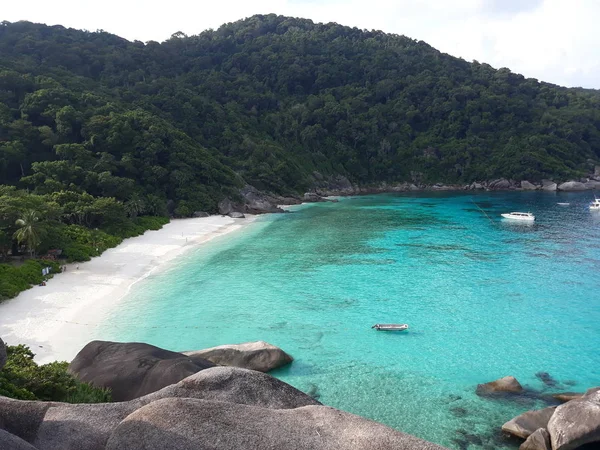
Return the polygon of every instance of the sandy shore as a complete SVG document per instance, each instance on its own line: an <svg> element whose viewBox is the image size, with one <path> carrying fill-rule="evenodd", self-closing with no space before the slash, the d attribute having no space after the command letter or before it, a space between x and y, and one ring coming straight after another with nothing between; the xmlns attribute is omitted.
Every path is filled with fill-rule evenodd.
<svg viewBox="0 0 600 450"><path fill-rule="evenodd" d="M166 266L176 257L193 248L216 237L236 230L253 221L255 217L249 216L245 219L233 219L228 217L213 216L206 218L184 219L174 220L157 231L148 231L144 235L129 239L88 262L68 265L66 272L57 274L42 287L37 286L23 292L16 298L0 303L0 336L8 345L23 344L28 345L36 355L36 361L43 363L59 360L71 360L86 343L98 337L97 325L105 314L117 305L134 284L146 278L149 274Z"/></svg>

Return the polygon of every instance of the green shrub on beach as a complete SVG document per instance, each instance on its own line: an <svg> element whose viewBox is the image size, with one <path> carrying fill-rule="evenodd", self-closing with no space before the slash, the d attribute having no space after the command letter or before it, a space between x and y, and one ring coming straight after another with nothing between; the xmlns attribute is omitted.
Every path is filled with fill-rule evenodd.
<svg viewBox="0 0 600 450"><path fill-rule="evenodd" d="M16 266L8 264L0 264L0 301L15 297L18 293L44 281L48 277L42 275L42 269L46 267L51 267L51 274L60 272L60 264L54 261L38 260L27 260L20 266Z"/></svg>
<svg viewBox="0 0 600 450"><path fill-rule="evenodd" d="M68 362L55 362L39 366L33 359L34 355L29 348L23 345L16 346L7 346L7 362L5 366L0 372L0 395L21 400L33 400L54 401L72 403L99 403L111 401L110 390L95 387L77 380L67 371Z"/></svg>

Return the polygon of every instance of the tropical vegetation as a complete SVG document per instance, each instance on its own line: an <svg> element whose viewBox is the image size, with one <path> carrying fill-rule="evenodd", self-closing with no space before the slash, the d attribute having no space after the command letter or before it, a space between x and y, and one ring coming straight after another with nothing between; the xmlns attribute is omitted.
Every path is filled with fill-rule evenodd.
<svg viewBox="0 0 600 450"><path fill-rule="evenodd" d="M103 388L98 388L86 383L76 380L68 371L68 362L54 362L42 365L38 365L34 360L34 355L28 347L21 345L16 346L7 346L7 363L0 371L0 395L21 400L37 400L73 403L101 403L111 401L110 391Z"/></svg>
<svg viewBox="0 0 600 450"><path fill-rule="evenodd" d="M339 174L360 185L405 181L466 183L503 177L518 180L564 179L585 176L600 160L600 94L593 90L563 88L474 61L470 63L439 52L427 44L407 37L273 15L259 15L190 37L178 32L165 42L131 42L102 31L93 32L22 22L0 22L0 186L0 249L3 253L41 255L58 248L69 260L85 260L129 237L164 224L169 216L190 216L196 211L215 212L221 198L237 198L245 183L262 190L285 195L299 194Z"/></svg>

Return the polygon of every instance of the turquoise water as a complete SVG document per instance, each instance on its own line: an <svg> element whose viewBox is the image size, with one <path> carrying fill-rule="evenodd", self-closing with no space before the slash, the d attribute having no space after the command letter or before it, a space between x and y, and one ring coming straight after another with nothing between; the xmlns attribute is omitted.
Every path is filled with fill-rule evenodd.
<svg viewBox="0 0 600 450"><path fill-rule="evenodd" d="M177 264L139 284L106 321L98 338L143 341L174 350L187 350L260 339L278 345L295 357L295 363L273 375L317 397L323 403L382 422L403 431L454 448L517 448L499 434L500 425L520 412L547 404L538 395L561 390L582 390L600 383L600 215L588 212L589 193L558 194L534 192L512 193L430 193L418 195L382 195L343 199L337 203L305 205L288 214L264 216L241 231L213 241L178 260ZM511 374L532 391L531 395L514 399L488 399L475 396L475 385ZM500 218L501 211L533 211L537 218L536 225L514 224ZM396 334L371 330L376 322L409 323L410 331ZM553 389L536 377L539 372L548 372L557 384ZM571 202L566 208L556 202Z"/></svg>

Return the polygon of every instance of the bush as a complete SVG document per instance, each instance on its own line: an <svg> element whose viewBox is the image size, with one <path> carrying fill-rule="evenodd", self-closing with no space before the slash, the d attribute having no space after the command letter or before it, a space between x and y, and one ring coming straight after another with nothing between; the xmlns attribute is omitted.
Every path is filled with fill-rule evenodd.
<svg viewBox="0 0 600 450"><path fill-rule="evenodd" d="M68 371L68 362L55 362L39 366L33 359L34 355L28 347L21 345L16 346L7 346L7 362L4 368L0 373L0 394L12 398L24 400L37 400L76 403L99 403L111 401L110 393L107 389L97 388L91 385L77 381Z"/></svg>
<svg viewBox="0 0 600 450"><path fill-rule="evenodd" d="M51 267L51 274L60 272L59 264L55 261L37 260L27 260L19 267L7 264L0 264L0 301L14 297L24 290L28 289L33 285L39 284L49 277L42 275L42 269L46 267Z"/></svg>

